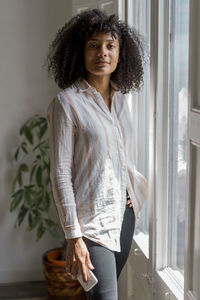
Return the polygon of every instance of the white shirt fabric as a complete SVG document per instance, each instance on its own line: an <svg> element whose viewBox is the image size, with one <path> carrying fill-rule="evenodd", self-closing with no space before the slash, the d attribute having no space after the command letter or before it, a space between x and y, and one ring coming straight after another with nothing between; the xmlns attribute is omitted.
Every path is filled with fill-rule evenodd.
<svg viewBox="0 0 200 300"><path fill-rule="evenodd" d="M147 195L147 181L135 168L133 157L133 125L128 104L128 94L122 94L110 79L110 84L112 88L112 102L110 111L100 93L84 79L77 81L70 87L59 92L50 103L47 112L47 118L49 126L50 156L50 176L54 198L66 239L84 236L101 245L111 250L120 252L120 234L126 203L126 189L128 190L136 217L136 222L139 218L140 212Z"/></svg>

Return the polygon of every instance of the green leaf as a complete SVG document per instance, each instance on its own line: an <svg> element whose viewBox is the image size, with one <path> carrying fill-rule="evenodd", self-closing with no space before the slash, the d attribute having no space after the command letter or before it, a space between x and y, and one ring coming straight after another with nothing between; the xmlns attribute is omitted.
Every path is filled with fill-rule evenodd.
<svg viewBox="0 0 200 300"><path fill-rule="evenodd" d="M32 131L35 125L36 121L34 117L33 116L30 120L29 125L29 127Z"/></svg>
<svg viewBox="0 0 200 300"><path fill-rule="evenodd" d="M31 212L29 212L28 217L28 224L29 226L27 228L28 231L30 231L34 228L32 228L32 224L33 220Z"/></svg>
<svg viewBox="0 0 200 300"><path fill-rule="evenodd" d="M24 134L29 142L32 144L33 144L33 135L32 130L28 127L24 127L24 128L23 132L24 130Z"/></svg>
<svg viewBox="0 0 200 300"><path fill-rule="evenodd" d="M40 217L41 216L40 212L36 209L34 209L32 210L33 214L37 217Z"/></svg>
<svg viewBox="0 0 200 300"><path fill-rule="evenodd" d="M24 189L25 188L31 189L35 187L35 185L33 184L31 185L24 185Z"/></svg>
<svg viewBox="0 0 200 300"><path fill-rule="evenodd" d="M20 164L20 165L18 169L16 177L16 181L18 182L21 187L23 183L22 180L22 172L28 172L28 168L27 164L24 163Z"/></svg>
<svg viewBox="0 0 200 300"><path fill-rule="evenodd" d="M45 144L45 141L43 141L41 142L34 147L33 150L34 151L38 148L44 144Z"/></svg>
<svg viewBox="0 0 200 300"><path fill-rule="evenodd" d="M35 197L35 204L36 208L39 208L40 210L39 206L41 203L43 199L43 191L41 191L37 192L37 195Z"/></svg>
<svg viewBox="0 0 200 300"><path fill-rule="evenodd" d="M24 132L25 128L27 125L29 121L28 119L22 126L20 129L20 133L19 131L20 135L21 136Z"/></svg>
<svg viewBox="0 0 200 300"><path fill-rule="evenodd" d="M32 167L30 175L30 182L32 182L33 177L35 170L37 166L37 164L36 164Z"/></svg>
<svg viewBox="0 0 200 300"><path fill-rule="evenodd" d="M43 207L45 211L48 211L50 207L50 197L48 192L46 192L45 195L43 203Z"/></svg>
<svg viewBox="0 0 200 300"><path fill-rule="evenodd" d="M16 188L17 178L15 177L12 184L12 192L14 192Z"/></svg>
<svg viewBox="0 0 200 300"><path fill-rule="evenodd" d="M44 226L42 222L41 222L37 229L37 240L35 241L37 241L42 237L46 230L46 228Z"/></svg>
<svg viewBox="0 0 200 300"><path fill-rule="evenodd" d="M20 190L13 195L13 200L11 202L10 208L10 212L14 211L16 208L20 203L22 199L23 195L23 190Z"/></svg>
<svg viewBox="0 0 200 300"><path fill-rule="evenodd" d="M29 209L32 208L33 205L31 197L31 191L29 189L25 189L24 192L24 203L25 207Z"/></svg>
<svg viewBox="0 0 200 300"><path fill-rule="evenodd" d="M34 215L33 222L33 228L35 228L38 224L41 219L40 215L36 215L35 217Z"/></svg>
<svg viewBox="0 0 200 300"><path fill-rule="evenodd" d="M36 172L36 181L39 187L42 187L42 168L43 167L39 166Z"/></svg>
<svg viewBox="0 0 200 300"><path fill-rule="evenodd" d="M29 171L28 165L24 163L23 162L20 166L20 171L27 172Z"/></svg>
<svg viewBox="0 0 200 300"><path fill-rule="evenodd" d="M28 152L25 146L23 145L22 144L21 148L25 154L28 154Z"/></svg>
<svg viewBox="0 0 200 300"><path fill-rule="evenodd" d="M11 197L15 197L19 194L23 193L23 189L21 189L17 191L12 194Z"/></svg>
<svg viewBox="0 0 200 300"><path fill-rule="evenodd" d="M17 218L18 222L18 225L19 227L22 222L28 211L28 210L23 204L21 207Z"/></svg>
<svg viewBox="0 0 200 300"><path fill-rule="evenodd" d="M48 124L46 122L40 129L39 135L39 139L41 139L44 135L46 132L48 128Z"/></svg>
<svg viewBox="0 0 200 300"><path fill-rule="evenodd" d="M34 127L41 127L39 126L47 122L47 119L43 117L39 117L39 116L38 114L39 119L38 117L38 120L35 122Z"/></svg>
<svg viewBox="0 0 200 300"><path fill-rule="evenodd" d="M50 147L49 143L49 139L46 139L45 142L44 147L45 149L49 149L49 145Z"/></svg>
<svg viewBox="0 0 200 300"><path fill-rule="evenodd" d="M30 213L29 213L28 217L28 221L29 225L27 229L28 230L30 231L34 229L39 222L40 220L41 215L40 214L38 211L33 211L34 213L34 215Z"/></svg>
<svg viewBox="0 0 200 300"><path fill-rule="evenodd" d="M22 133L23 135L25 125L25 123L20 129L19 133L21 137Z"/></svg>
<svg viewBox="0 0 200 300"><path fill-rule="evenodd" d="M47 226L52 228L56 226L56 223L54 222L50 219L45 219L45 224L46 222Z"/></svg>
<svg viewBox="0 0 200 300"><path fill-rule="evenodd" d="M17 181L19 185L22 186L23 182L22 181L22 173L20 167L17 172L16 179L16 183Z"/></svg>
<svg viewBox="0 0 200 300"><path fill-rule="evenodd" d="M18 147L15 153L14 157L16 161L17 161L20 148L21 147Z"/></svg>
<svg viewBox="0 0 200 300"><path fill-rule="evenodd" d="M45 212L45 209L43 207L39 207L39 210L43 212Z"/></svg>
<svg viewBox="0 0 200 300"><path fill-rule="evenodd" d="M49 163L49 158L46 152L42 149L41 150L42 158L45 164L48 165Z"/></svg>
<svg viewBox="0 0 200 300"><path fill-rule="evenodd" d="M40 121L45 122L47 122L47 119L44 117L40 117L40 119L39 117Z"/></svg>

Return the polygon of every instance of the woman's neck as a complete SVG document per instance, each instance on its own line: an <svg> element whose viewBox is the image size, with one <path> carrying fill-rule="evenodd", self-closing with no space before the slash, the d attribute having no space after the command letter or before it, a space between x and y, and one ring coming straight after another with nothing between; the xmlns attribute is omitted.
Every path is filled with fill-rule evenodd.
<svg viewBox="0 0 200 300"><path fill-rule="evenodd" d="M95 88L102 96L104 99L109 100L110 98L111 89L110 86L110 73L109 75L101 77L102 76L98 76L94 77L88 76L86 80L87 80L89 84Z"/></svg>

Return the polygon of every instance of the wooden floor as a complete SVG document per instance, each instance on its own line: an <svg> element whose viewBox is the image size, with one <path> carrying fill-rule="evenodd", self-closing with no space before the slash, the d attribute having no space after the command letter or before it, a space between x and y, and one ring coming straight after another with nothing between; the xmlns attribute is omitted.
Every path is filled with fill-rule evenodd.
<svg viewBox="0 0 200 300"><path fill-rule="evenodd" d="M3 300L8 300L6 299L13 300L22 300L20 299L27 300L45 300L47 299L46 294L46 289L44 281L35 281L33 282L22 282L7 284L0 284L0 299Z"/></svg>

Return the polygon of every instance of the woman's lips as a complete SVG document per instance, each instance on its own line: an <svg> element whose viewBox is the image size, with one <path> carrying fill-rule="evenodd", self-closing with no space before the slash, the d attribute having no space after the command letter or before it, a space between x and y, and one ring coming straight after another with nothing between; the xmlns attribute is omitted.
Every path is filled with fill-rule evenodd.
<svg viewBox="0 0 200 300"><path fill-rule="evenodd" d="M110 63L106 62L96 62L96 64L100 66L104 66Z"/></svg>

